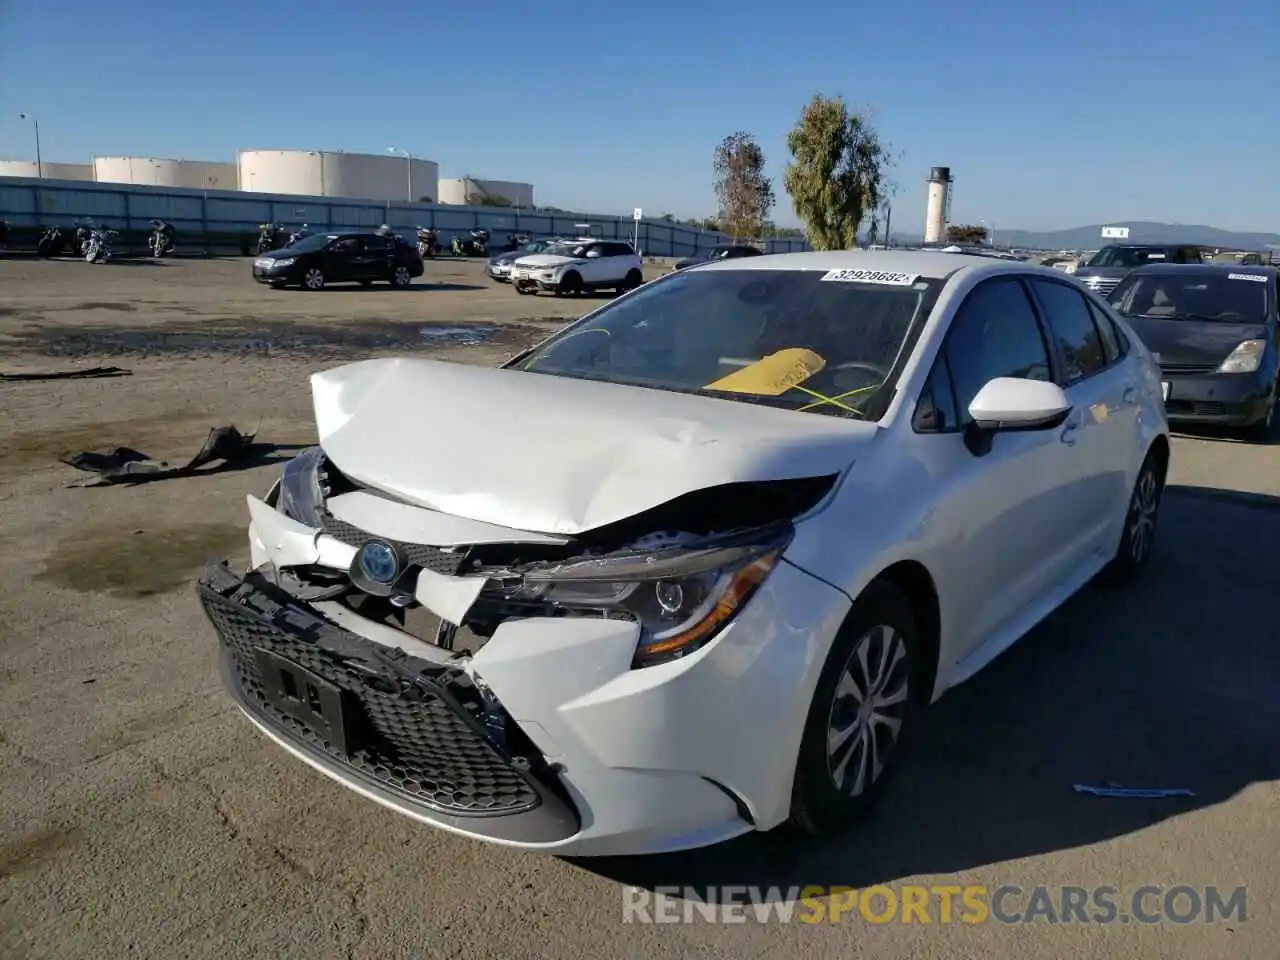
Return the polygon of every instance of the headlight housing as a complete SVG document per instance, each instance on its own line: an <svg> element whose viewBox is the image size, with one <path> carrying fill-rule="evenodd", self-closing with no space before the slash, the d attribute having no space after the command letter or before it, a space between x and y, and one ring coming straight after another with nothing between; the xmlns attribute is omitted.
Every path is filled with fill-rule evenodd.
<svg viewBox="0 0 1280 960"><path fill-rule="evenodd" d="M279 511L292 519L317 529L321 527L324 508L324 495L321 471L324 459L322 448L316 446L303 450L285 465L280 478L276 506Z"/></svg>
<svg viewBox="0 0 1280 960"><path fill-rule="evenodd" d="M1239 344L1218 368L1217 373L1252 373L1257 371L1261 365L1267 342L1266 340L1248 340Z"/></svg>
<svg viewBox="0 0 1280 960"><path fill-rule="evenodd" d="M707 644L732 620L777 565L793 533L789 524L701 543L694 548L678 547L648 551L638 550L600 558L572 561L541 569L527 571L508 594L514 599L542 601L556 607L585 612L599 612L635 620L640 625L640 638L633 659L633 668L647 667L688 656Z"/></svg>
<svg viewBox="0 0 1280 960"><path fill-rule="evenodd" d="M277 268L281 268L289 266L296 262L296 258L289 257L287 258L279 258L274 260L274 266Z"/></svg>

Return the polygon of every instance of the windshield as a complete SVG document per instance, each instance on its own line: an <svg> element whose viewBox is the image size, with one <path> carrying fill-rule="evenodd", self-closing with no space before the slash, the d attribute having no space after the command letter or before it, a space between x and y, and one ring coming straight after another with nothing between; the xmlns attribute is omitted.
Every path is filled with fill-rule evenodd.
<svg viewBox="0 0 1280 960"><path fill-rule="evenodd" d="M324 250L335 237L323 234L311 234L293 244L283 248L283 252L292 253L306 253Z"/></svg>
<svg viewBox="0 0 1280 960"><path fill-rule="evenodd" d="M522 252L529 253L537 253L546 250L550 245L548 241L540 241L531 241L526 243L520 248Z"/></svg>
<svg viewBox="0 0 1280 960"><path fill-rule="evenodd" d="M1086 267L1137 267L1150 262L1173 261L1173 251L1167 248L1144 247L1108 246L1098 251L1087 263Z"/></svg>
<svg viewBox="0 0 1280 960"><path fill-rule="evenodd" d="M588 248L586 244L570 242L557 242L549 244L540 252L547 255L580 258L584 257Z"/></svg>
<svg viewBox="0 0 1280 960"><path fill-rule="evenodd" d="M1120 283L1108 298L1117 311L1127 316L1201 320L1232 323L1261 324L1265 322L1267 306L1267 278L1261 274L1229 273L1225 272L1208 274L1196 270L1185 273L1163 272L1131 275Z"/></svg>
<svg viewBox="0 0 1280 960"><path fill-rule="evenodd" d="M526 371L705 395L838 416L863 417L889 376L908 338L927 317L944 282L900 274L876 273L877 282L849 279L855 271L731 270L671 274L573 324L514 365Z"/></svg>

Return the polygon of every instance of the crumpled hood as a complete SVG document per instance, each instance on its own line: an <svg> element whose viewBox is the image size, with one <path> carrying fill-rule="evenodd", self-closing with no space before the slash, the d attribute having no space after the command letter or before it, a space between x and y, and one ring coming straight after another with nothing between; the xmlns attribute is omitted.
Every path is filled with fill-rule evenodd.
<svg viewBox="0 0 1280 960"><path fill-rule="evenodd" d="M534 254L521 257L515 260L513 265L532 268L548 268L582 262L575 258L561 255L539 254Z"/></svg>
<svg viewBox="0 0 1280 960"><path fill-rule="evenodd" d="M311 382L319 441L330 460L350 479L420 506L465 518L531 532L574 535L621 520L700 489L729 483L827 476L842 472L878 431L874 424L708 397L417 358L388 358L356 362L312 375Z"/></svg>

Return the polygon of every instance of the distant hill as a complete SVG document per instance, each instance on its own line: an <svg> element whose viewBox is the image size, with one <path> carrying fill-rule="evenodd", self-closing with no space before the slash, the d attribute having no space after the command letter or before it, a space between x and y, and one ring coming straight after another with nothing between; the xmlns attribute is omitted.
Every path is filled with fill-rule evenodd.
<svg viewBox="0 0 1280 960"><path fill-rule="evenodd" d="M1130 228L1128 242L1173 243L1192 243L1210 246L1261 250L1270 245L1280 246L1280 233L1268 233L1231 231L1204 225L1169 224L1156 222L1118 221L1106 225ZM1001 247L1013 247L1050 250L1065 249L1071 250L1094 249L1106 243L1101 237L1102 223L1057 231L1040 232L998 228L995 239ZM921 236L895 233L894 240L899 243L920 243Z"/></svg>

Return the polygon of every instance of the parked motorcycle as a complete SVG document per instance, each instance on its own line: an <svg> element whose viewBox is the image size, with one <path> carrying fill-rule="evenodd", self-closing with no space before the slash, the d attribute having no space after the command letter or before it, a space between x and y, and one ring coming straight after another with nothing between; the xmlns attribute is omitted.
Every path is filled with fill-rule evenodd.
<svg viewBox="0 0 1280 960"><path fill-rule="evenodd" d="M416 231L417 239L417 248L420 256L424 259L433 258L437 255L439 248L438 232L433 228L427 228L419 226Z"/></svg>
<svg viewBox="0 0 1280 960"><path fill-rule="evenodd" d="M114 238L118 235L117 231L103 227L96 227L91 230L84 257L85 261L89 263L105 263L111 256L111 244Z"/></svg>
<svg viewBox="0 0 1280 960"><path fill-rule="evenodd" d="M175 242L176 232L174 227L163 220L154 219L150 221L153 228L148 244L154 257L159 258L173 252L175 248Z"/></svg>
<svg viewBox="0 0 1280 960"><path fill-rule="evenodd" d="M42 257L53 257L61 255L65 251L67 244L67 239L59 226L51 226L44 229L37 245L37 254Z"/></svg>
<svg viewBox="0 0 1280 960"><path fill-rule="evenodd" d="M88 243L93 234L93 230L97 230L97 225L91 219L85 218L76 224L76 256L84 256L84 253L88 252Z"/></svg>
<svg viewBox="0 0 1280 960"><path fill-rule="evenodd" d="M289 235L287 241L286 246L290 246L309 235L311 232L309 225L304 223L300 228Z"/></svg>
<svg viewBox="0 0 1280 960"><path fill-rule="evenodd" d="M480 229L470 231L470 235L466 240L454 235L451 244L451 252L454 256L463 257L488 257L488 251L489 231Z"/></svg>
<svg viewBox="0 0 1280 960"><path fill-rule="evenodd" d="M259 224L259 233L255 253L259 255L280 248L287 239L281 227L274 223Z"/></svg>

